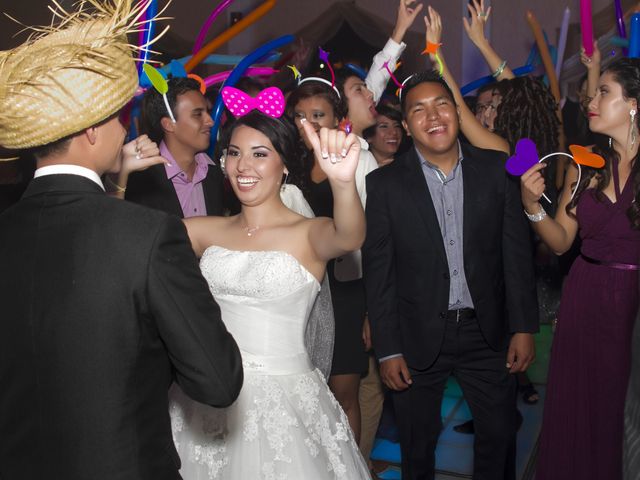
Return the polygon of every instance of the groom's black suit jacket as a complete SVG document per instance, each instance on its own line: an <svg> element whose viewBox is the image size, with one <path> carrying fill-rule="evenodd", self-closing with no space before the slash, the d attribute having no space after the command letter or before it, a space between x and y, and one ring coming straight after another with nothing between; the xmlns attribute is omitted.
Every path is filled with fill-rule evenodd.
<svg viewBox="0 0 640 480"><path fill-rule="evenodd" d="M374 348L378 358L402 353L409 366L418 369L428 368L436 359L443 340L449 296L449 270L441 232L433 204L417 153L413 148L391 164L367 175L367 235L362 251L368 310ZM463 250L465 275L481 330L486 341L492 349L499 351L505 348L512 332L537 332L538 316L536 289L528 225L522 209L518 184L504 170L505 155L495 151L484 150L462 143L463 196Z"/></svg>
<svg viewBox="0 0 640 480"><path fill-rule="evenodd" d="M179 458L173 445L168 410L167 390L174 378L193 399L215 406L227 406L235 400L243 381L239 349L221 321L220 312L200 272L182 222L174 216L106 196L97 184L77 175L51 175L33 179L21 201L0 216L0 478L4 480L58 479L73 480L154 480L179 478Z"/></svg>

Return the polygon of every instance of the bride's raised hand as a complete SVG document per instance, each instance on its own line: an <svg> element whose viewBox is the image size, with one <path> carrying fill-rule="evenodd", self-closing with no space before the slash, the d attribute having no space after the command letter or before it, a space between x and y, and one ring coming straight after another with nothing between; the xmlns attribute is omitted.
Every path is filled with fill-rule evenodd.
<svg viewBox="0 0 640 480"><path fill-rule="evenodd" d="M322 128L318 134L306 119L302 119L302 125L306 136L312 146L316 160L330 181L345 183L354 182L356 169L358 164L361 147L358 137L351 132L348 136L343 130Z"/></svg>
<svg viewBox="0 0 640 480"><path fill-rule="evenodd" d="M160 152L157 144L146 135L142 135L125 144L122 149L122 158L121 173L127 175L132 172L144 170L155 164L164 163L168 163L167 160L160 156Z"/></svg>

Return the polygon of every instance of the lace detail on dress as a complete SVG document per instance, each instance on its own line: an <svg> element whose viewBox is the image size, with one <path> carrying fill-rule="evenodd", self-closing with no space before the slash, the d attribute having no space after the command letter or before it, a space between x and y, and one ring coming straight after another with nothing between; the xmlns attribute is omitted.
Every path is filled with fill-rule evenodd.
<svg viewBox="0 0 640 480"><path fill-rule="evenodd" d="M222 473L225 466L229 463L229 459L227 455L226 446L224 442L220 440L216 443L201 445L197 445L192 442L188 443L188 457L189 461L206 466L209 478L218 478Z"/></svg>
<svg viewBox="0 0 640 480"><path fill-rule="evenodd" d="M206 249L200 261L200 267L213 295L229 295L244 296L254 298L272 298L287 294L299 287L308 283L310 278L314 279L317 285L317 280L300 264L296 258L286 252L280 251L246 251L240 252L213 245Z"/></svg>
<svg viewBox="0 0 640 480"><path fill-rule="evenodd" d="M225 324L238 343L243 357L245 380L238 399L227 409L217 409L172 395L172 425L178 451L182 459L181 475L187 480L202 479L296 480L301 479L327 480L334 479L348 480L369 479L370 474L349 429L347 418L330 391L320 372L313 369L304 345L305 324L321 285L294 257L285 252L233 251L220 247L210 247L201 258L201 269L220 307Z"/></svg>
<svg viewBox="0 0 640 480"><path fill-rule="evenodd" d="M217 478L229 461L224 440L226 420L226 411L222 409L214 409L194 402L187 397L178 386L173 386L170 392L170 411L173 439L177 450L183 452L188 462L204 466L207 470L209 478ZM199 425L197 436L192 436L186 431L188 426ZM194 437L197 441L193 441Z"/></svg>
<svg viewBox="0 0 640 480"><path fill-rule="evenodd" d="M287 395L280 384L268 376L258 375L250 376L247 383L261 392L253 400L254 407L245 412L243 435L245 441L252 442L262 437L267 439L269 447L273 450L273 462L265 463L263 469L266 478L288 478L283 476L272 476L277 469L277 462L291 462L291 457L287 452L297 447L293 429L300 427L298 420L291 412L291 406L287 407L287 403L296 402L295 408L307 434L303 442L311 457L316 458L323 450L327 459L327 472L333 471L336 478L346 478L347 470L342 458L344 447L352 441L346 426L348 422L345 414L340 408L326 385L321 385L317 380L318 370L311 373L298 375L295 385ZM321 411L320 402L320 395L330 398L339 420L332 425L328 415Z"/></svg>
<svg viewBox="0 0 640 480"><path fill-rule="evenodd" d="M244 438L248 441L255 441L259 435L265 435L268 441L269 447L275 452L274 461L291 462L291 458L286 452L285 447L294 441L288 427L298 427L297 419L288 412L283 403L284 392L281 387L267 376L257 375L249 377L248 382L251 386L260 388L263 394L262 399L256 395L254 399L254 408L246 412L247 417L244 426Z"/></svg>

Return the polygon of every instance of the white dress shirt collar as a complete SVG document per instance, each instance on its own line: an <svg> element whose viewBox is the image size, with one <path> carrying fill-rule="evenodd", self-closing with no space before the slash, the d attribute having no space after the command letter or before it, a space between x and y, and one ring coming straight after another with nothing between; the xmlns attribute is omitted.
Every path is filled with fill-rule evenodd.
<svg viewBox="0 0 640 480"><path fill-rule="evenodd" d="M68 164L59 164L55 165L51 165L39 168L35 171L34 178L37 178L42 176L58 174L65 174L78 175L86 178L94 182L103 190L105 189L99 175L94 171L81 166Z"/></svg>

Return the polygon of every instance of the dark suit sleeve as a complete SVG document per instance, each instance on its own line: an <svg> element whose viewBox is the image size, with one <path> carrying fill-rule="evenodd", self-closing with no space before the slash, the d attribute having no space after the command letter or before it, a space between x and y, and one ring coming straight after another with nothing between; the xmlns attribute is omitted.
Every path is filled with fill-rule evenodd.
<svg viewBox="0 0 640 480"><path fill-rule="evenodd" d="M220 312L201 273L195 256L192 250L183 224L178 218L168 217L157 237L151 253L148 280L148 293L151 312L156 320L160 335L167 348L179 384L188 395L199 402L218 407L228 406L236 399L242 385L243 377L241 357L236 343L222 322Z"/></svg>
<svg viewBox="0 0 640 480"><path fill-rule="evenodd" d="M129 176L127 182L125 194L125 200L140 204L144 204L144 200L151 192L149 185L148 174L143 172L132 172Z"/></svg>
<svg viewBox="0 0 640 480"><path fill-rule="evenodd" d="M510 333L536 333L539 329L538 307L534 269L531 247L529 227L523 211L519 186L515 179L505 174L505 198L503 228L503 254L504 278L506 293L506 301L509 323Z"/></svg>
<svg viewBox="0 0 640 480"><path fill-rule="evenodd" d="M385 187L379 177L368 175L367 180L367 195L366 210L367 232L365 241L362 248L363 260L363 276L365 284L369 320L371 327L372 341L376 356L380 359L388 356L403 353L397 306L395 261L389 209L384 193L380 189Z"/></svg>

